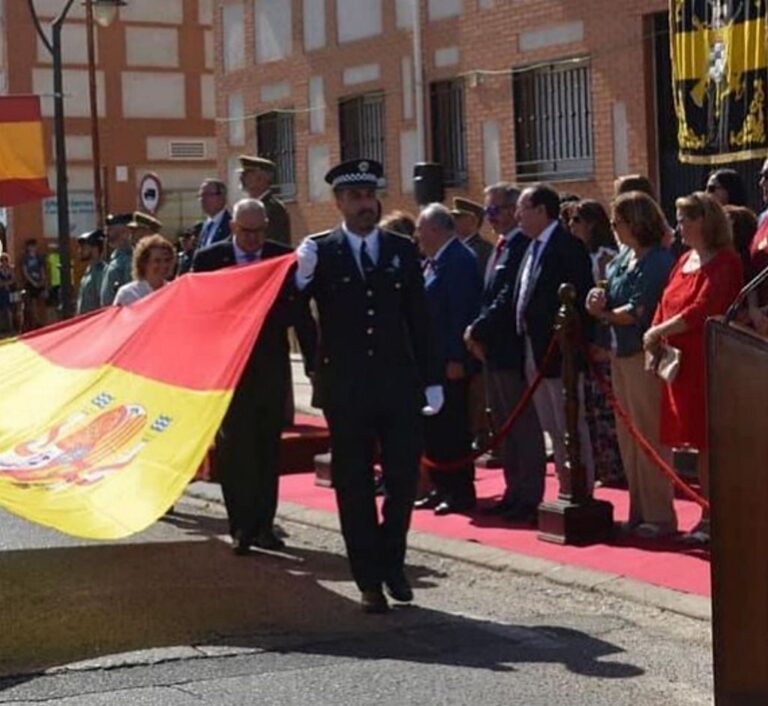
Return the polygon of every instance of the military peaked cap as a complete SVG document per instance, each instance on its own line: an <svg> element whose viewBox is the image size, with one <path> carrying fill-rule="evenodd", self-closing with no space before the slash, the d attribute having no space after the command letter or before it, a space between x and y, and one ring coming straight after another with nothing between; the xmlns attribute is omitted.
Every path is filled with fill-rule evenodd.
<svg viewBox="0 0 768 706"><path fill-rule="evenodd" d="M484 216L484 208L481 204L465 198L459 197L453 197L453 205L452 214L455 215L469 214L473 215L482 223Z"/></svg>
<svg viewBox="0 0 768 706"><path fill-rule="evenodd" d="M102 230L98 229L83 233L77 238L78 243L82 244L95 245L102 244L105 239L105 235Z"/></svg>
<svg viewBox="0 0 768 706"><path fill-rule="evenodd" d="M138 211L133 213L132 220L126 225L130 228L146 228L156 232L162 229L163 225L159 220L148 214Z"/></svg>
<svg viewBox="0 0 768 706"><path fill-rule="evenodd" d="M134 214L130 213L124 214L109 214L106 218L106 226L124 226L131 222Z"/></svg>
<svg viewBox="0 0 768 706"><path fill-rule="evenodd" d="M239 172L244 172L253 169L259 169L274 174L276 171L276 164L270 160L262 157L245 155L240 155L238 159L240 164Z"/></svg>

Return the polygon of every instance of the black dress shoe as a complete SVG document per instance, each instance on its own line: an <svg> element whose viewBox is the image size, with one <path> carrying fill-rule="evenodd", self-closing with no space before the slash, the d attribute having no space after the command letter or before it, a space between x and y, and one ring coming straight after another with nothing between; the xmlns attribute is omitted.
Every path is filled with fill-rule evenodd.
<svg viewBox="0 0 768 706"><path fill-rule="evenodd" d="M285 548L286 544L284 540L277 536L272 529L263 529L258 531L252 542L253 545L262 549L274 551Z"/></svg>
<svg viewBox="0 0 768 706"><path fill-rule="evenodd" d="M242 535L238 534L233 539L232 551L237 556L245 556L250 554L250 548L252 544L251 540Z"/></svg>
<svg viewBox="0 0 768 706"><path fill-rule="evenodd" d="M483 512L487 514L502 515L509 513L514 508L511 504L503 500L483 509Z"/></svg>
<svg viewBox="0 0 768 706"><path fill-rule="evenodd" d="M503 519L512 523L533 526L537 526L538 522L538 509L523 509L517 508L502 514Z"/></svg>
<svg viewBox="0 0 768 706"><path fill-rule="evenodd" d="M414 509L435 509L440 503L440 497L434 491L423 497L418 499L414 503Z"/></svg>
<svg viewBox="0 0 768 706"><path fill-rule="evenodd" d="M411 602L414 597L413 591L409 583L403 574L399 574L384 581L387 591L392 598L399 602Z"/></svg>
<svg viewBox="0 0 768 706"><path fill-rule="evenodd" d="M381 589L374 589L370 590L362 591L361 598L361 606L364 613L371 614L383 614L389 611L389 605Z"/></svg>

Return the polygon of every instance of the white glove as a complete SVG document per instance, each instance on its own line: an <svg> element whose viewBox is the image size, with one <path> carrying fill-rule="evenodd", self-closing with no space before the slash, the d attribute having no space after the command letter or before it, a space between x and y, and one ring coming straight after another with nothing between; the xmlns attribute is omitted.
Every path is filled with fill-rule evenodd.
<svg viewBox="0 0 768 706"><path fill-rule="evenodd" d="M425 393L427 403L421 410L423 416L434 416L440 412L444 403L444 398L443 387L440 385L434 385L426 388Z"/></svg>
<svg viewBox="0 0 768 706"><path fill-rule="evenodd" d="M295 277L297 286L302 291L313 278L318 259L317 248L317 244L314 239L307 237L302 242L296 250L297 265L297 269Z"/></svg>

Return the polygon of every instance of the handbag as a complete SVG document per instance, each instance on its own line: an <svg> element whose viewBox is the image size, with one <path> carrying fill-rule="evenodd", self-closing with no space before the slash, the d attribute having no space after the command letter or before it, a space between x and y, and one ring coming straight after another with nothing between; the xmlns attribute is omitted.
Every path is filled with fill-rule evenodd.
<svg viewBox="0 0 768 706"><path fill-rule="evenodd" d="M672 383L679 371L681 360L681 353L680 349L674 347L663 343L658 349L653 352L646 352L645 368L667 383Z"/></svg>

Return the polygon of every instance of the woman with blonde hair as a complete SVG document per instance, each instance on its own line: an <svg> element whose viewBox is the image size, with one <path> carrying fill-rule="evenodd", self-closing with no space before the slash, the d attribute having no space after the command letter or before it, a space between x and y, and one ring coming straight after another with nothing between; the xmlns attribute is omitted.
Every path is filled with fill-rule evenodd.
<svg viewBox="0 0 768 706"><path fill-rule="evenodd" d="M172 275L175 262L175 252L171 243L158 234L143 237L137 244L133 252L132 270L133 280L119 288L114 301L114 305L127 305L139 300L165 285Z"/></svg>
<svg viewBox="0 0 768 706"><path fill-rule="evenodd" d="M607 267L605 288L595 288L587 295L587 311L603 325L599 329L598 340L610 353L610 371L615 396L640 431L661 455L669 460L671 453L660 445L658 418L661 396L661 381L644 369L643 335L648 328L674 262L672 254L662 246L667 224L656 202L644 192L632 191L617 196L612 208L612 224L615 235L622 248L619 254ZM670 481L657 469L630 435L623 423L619 422L616 426L621 456L629 490L630 506L626 530L641 537L655 538L677 532L677 521L673 504L673 490Z"/></svg>
<svg viewBox="0 0 768 706"><path fill-rule="evenodd" d="M690 447L698 450L698 469L702 495L708 497L708 466L706 430L705 323L708 318L723 314L738 294L743 282L743 270L740 257L733 247L730 223L720 203L708 193L696 192L676 200L677 220L683 241L690 249L681 256L674 268L656 311L652 325L644 335L644 349L651 354L658 354L665 344L680 351L680 362L677 374L662 386L661 421L661 443L673 448ZM687 540L699 543L709 542L709 513L703 510L701 521L686 536Z"/></svg>

